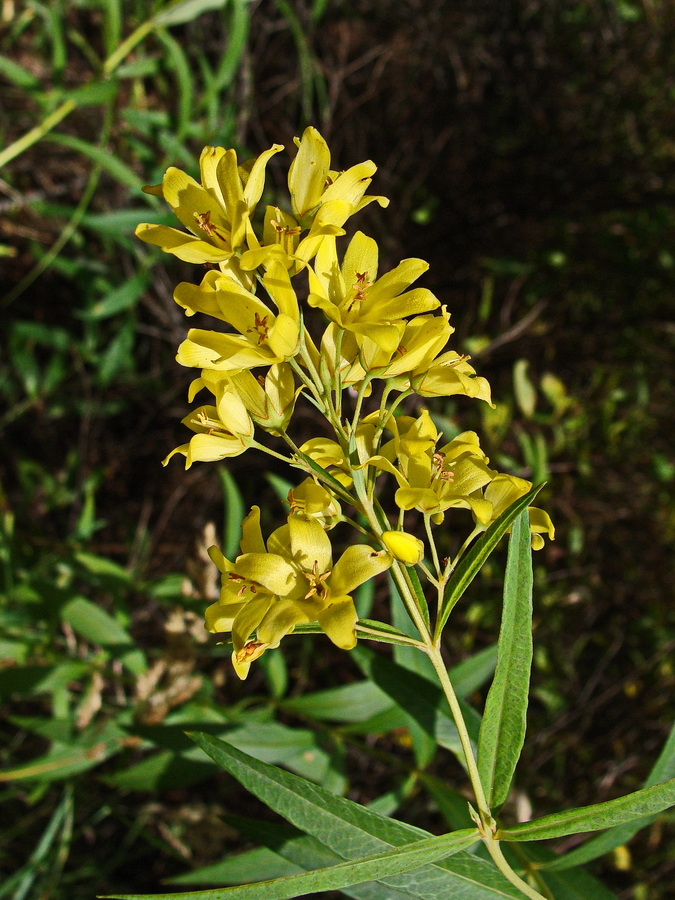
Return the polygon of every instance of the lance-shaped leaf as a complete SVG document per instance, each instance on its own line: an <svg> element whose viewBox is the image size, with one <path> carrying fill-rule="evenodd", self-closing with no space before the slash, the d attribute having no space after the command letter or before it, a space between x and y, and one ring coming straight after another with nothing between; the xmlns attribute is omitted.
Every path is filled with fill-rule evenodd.
<svg viewBox="0 0 675 900"><path fill-rule="evenodd" d="M447 707L447 702L440 688L423 677L389 659L359 647L353 655L361 669L378 687L392 698L422 729L431 738L439 745L449 750L464 764L464 756L456 726ZM461 701L469 736L475 742L478 738L480 718L472 707Z"/></svg>
<svg viewBox="0 0 675 900"><path fill-rule="evenodd" d="M261 763L209 735L195 734L192 739L220 765L252 793L298 828L311 834L324 845L344 859L362 858L364 854L372 855L430 837L428 833L399 821L393 820L336 795L288 772ZM492 863L461 851L449 858L419 867L412 872L384 877L380 881L398 891L404 891L421 900L433 897L437 900L495 900L499 898L523 898L516 887L510 884Z"/></svg>
<svg viewBox="0 0 675 900"><path fill-rule="evenodd" d="M461 559L446 587L441 612L436 627L436 637L440 634L452 610L483 566L501 538L511 526L520 513L529 506L543 486L543 484L535 487L508 507L489 527L481 537Z"/></svg>
<svg viewBox="0 0 675 900"><path fill-rule="evenodd" d="M647 816L652 816L675 805L675 777L666 782L642 789L620 798L547 816L521 825L499 830L496 835L497 840L512 841L524 841L550 839L568 835L600 830L636 821Z"/></svg>
<svg viewBox="0 0 675 900"><path fill-rule="evenodd" d="M524 743L532 652L532 571L529 524L527 510L523 510L515 521L510 541L505 580L502 619L497 649L497 661L494 679L487 698L479 735L477 764L488 803L492 807L500 807L506 800L515 768Z"/></svg>
<svg viewBox="0 0 675 900"><path fill-rule="evenodd" d="M246 837L263 844L261 848L230 856L219 862L186 874L167 879L167 883L181 886L204 885L225 885L249 883L262 879L266 880L299 872L331 866L343 862L342 858L312 837L289 825L252 820L226 815L224 821L235 828ZM359 900L409 900L409 895L372 882L342 888L342 893Z"/></svg>
<svg viewBox="0 0 675 900"><path fill-rule="evenodd" d="M651 823L656 816L651 815L623 825L618 825L597 836L570 852L538 867L550 870L562 870L581 865L599 857L628 842L637 832ZM645 788L657 785L675 776L675 723L660 755L645 782Z"/></svg>
<svg viewBox="0 0 675 900"><path fill-rule="evenodd" d="M257 883L205 891L156 894L151 895L125 894L118 896L118 900L198 900L285 900L313 892L337 889L410 871L474 844L478 833L476 829L466 829L449 835L435 836L353 861L344 861L334 865L307 872L289 875Z"/></svg>

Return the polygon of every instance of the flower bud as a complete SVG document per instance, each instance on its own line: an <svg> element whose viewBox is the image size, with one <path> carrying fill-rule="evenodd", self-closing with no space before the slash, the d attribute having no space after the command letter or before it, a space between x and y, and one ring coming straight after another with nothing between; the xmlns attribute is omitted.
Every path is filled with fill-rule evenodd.
<svg viewBox="0 0 675 900"><path fill-rule="evenodd" d="M422 541L409 533L398 531L387 531L382 534L382 542L393 557L407 565L416 565L423 559L424 553L424 545Z"/></svg>

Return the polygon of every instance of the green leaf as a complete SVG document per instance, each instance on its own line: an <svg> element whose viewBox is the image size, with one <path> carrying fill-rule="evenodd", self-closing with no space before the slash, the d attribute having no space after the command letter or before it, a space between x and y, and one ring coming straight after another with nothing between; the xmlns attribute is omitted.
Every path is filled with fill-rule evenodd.
<svg viewBox="0 0 675 900"><path fill-rule="evenodd" d="M452 609L459 600L483 566L503 535L510 527L519 514L530 505L544 485L542 484L533 488L525 495L517 500L499 516L459 562L446 588L441 612L436 628L436 636L440 634Z"/></svg>
<svg viewBox="0 0 675 900"><path fill-rule="evenodd" d="M449 673L454 690L458 697L465 698L483 685L494 673L497 656L497 647L496 643L477 652L451 669Z"/></svg>
<svg viewBox="0 0 675 900"><path fill-rule="evenodd" d="M414 566L402 566L401 568L406 570L418 601L418 605L428 629L430 629L430 619L428 605L418 574Z"/></svg>
<svg viewBox="0 0 675 900"><path fill-rule="evenodd" d="M515 362L513 370L513 375L514 393L516 401L522 413L527 419L531 419L535 411L537 400L537 396L536 389L528 375L529 362L524 359L520 359Z"/></svg>
<svg viewBox="0 0 675 900"><path fill-rule="evenodd" d="M530 677L533 650L532 633L532 573L529 518L525 508L514 522L509 548L505 579L502 619L497 647L497 661L494 679L488 694L479 734L477 764L489 806L498 808L504 803L508 795L513 775L524 741Z"/></svg>
<svg viewBox="0 0 675 900"><path fill-rule="evenodd" d="M83 319L100 320L110 317L133 307L145 291L150 280L148 271L139 271L107 293L105 297L95 302L93 306L81 314Z"/></svg>
<svg viewBox="0 0 675 900"><path fill-rule="evenodd" d="M284 900L317 891L333 890L408 872L457 852L475 842L478 831L474 828L446 835L436 836L414 841L409 844L356 860L350 860L313 871L290 875L259 883L209 891L144 895L116 895L119 900L187 900L191 897L206 900Z"/></svg>
<svg viewBox="0 0 675 900"><path fill-rule="evenodd" d="M61 612L61 619L67 622L77 632L95 644L102 646L117 646L132 645L132 638L119 622L102 609L83 597L77 597L65 604Z"/></svg>
<svg viewBox="0 0 675 900"><path fill-rule="evenodd" d="M140 674L146 670L146 664L145 659L141 650L135 648L132 638L119 623L119 622L102 609L83 597L77 597L65 604L61 611L62 620L68 622L75 631L93 643L103 647L129 647L129 651L122 656L121 660L128 669L135 674Z"/></svg>
<svg viewBox="0 0 675 900"><path fill-rule="evenodd" d="M192 734L192 739L224 769L264 803L297 827L312 834L316 839L344 858L352 859L363 854L371 855L427 837L428 833L401 822L387 818L289 773L261 763L208 735ZM414 874L386 877L386 884L424 900L431 896L438 900L493 900L500 897L523 898L518 890L505 879L492 863L461 852L451 858L417 869Z"/></svg>
<svg viewBox="0 0 675 900"><path fill-rule="evenodd" d="M132 575L124 568L109 558L82 551L79 551L74 554L76 560L89 572L96 575L116 581L122 586L130 586L132 579Z"/></svg>
<svg viewBox="0 0 675 900"><path fill-rule="evenodd" d="M407 726L413 746L417 767L422 771L431 763L437 751L437 742L429 730L406 711ZM438 681L428 656L418 648L404 644L394 645L393 660L399 666L429 680L436 686ZM392 625L412 638L419 640L419 634L404 603L392 570L387 573ZM400 565L399 570L404 570Z"/></svg>
<svg viewBox="0 0 675 900"><path fill-rule="evenodd" d="M116 180L138 194L142 193L143 180L128 166L106 148L95 145L73 135L58 133L45 134L43 139L64 146L88 157L106 171Z"/></svg>
<svg viewBox="0 0 675 900"><path fill-rule="evenodd" d="M40 80L33 74L6 56L0 54L0 74L21 89L28 90L39 88L40 84Z"/></svg>
<svg viewBox="0 0 675 900"><path fill-rule="evenodd" d="M371 681L361 681L329 689L315 692L284 701L280 706L286 711L301 715L315 720L351 723L363 721L392 707L392 700Z"/></svg>
<svg viewBox="0 0 675 900"><path fill-rule="evenodd" d="M179 2L170 4L153 18L154 25L163 26L169 26L188 23L197 18L204 13L210 11L223 8L228 0L179 0Z"/></svg>
<svg viewBox="0 0 675 900"><path fill-rule="evenodd" d="M173 885L202 885L206 884L221 885L240 884L263 879L267 880L301 872L302 868L294 864L268 848L262 847L235 855L231 855L222 861L205 866L192 872L166 879L165 883Z"/></svg>
<svg viewBox="0 0 675 900"><path fill-rule="evenodd" d="M148 792L177 790L213 777L214 771L212 762L184 757L170 751L155 752L135 765L128 766L116 773L100 778L104 783L118 789Z"/></svg>
<svg viewBox="0 0 675 900"><path fill-rule="evenodd" d="M96 766L123 749L123 741L126 736L114 723L110 722L103 727L91 726L79 735L73 736L70 746L57 745L41 756L11 770L0 772L0 782L24 779L32 779L43 782L48 782L73 776ZM42 724L48 727L55 724L54 720L42 720ZM23 724L20 718L16 716L15 721L19 724ZM57 721L56 725L67 725Z"/></svg>
<svg viewBox="0 0 675 900"><path fill-rule="evenodd" d="M34 666L10 667L0 670L0 698L5 700L15 695L19 696L58 692L69 683L85 677L91 667L85 662L64 662L53 666Z"/></svg>
<svg viewBox="0 0 675 900"><path fill-rule="evenodd" d="M499 840L510 841L540 840L560 837L568 835L600 830L636 821L646 816L652 816L675 805L675 777L666 782L642 789L617 799L548 816L510 828L500 829L495 837Z"/></svg>
<svg viewBox="0 0 675 900"><path fill-rule="evenodd" d="M386 623L364 618L359 620L356 626L357 636L361 638L386 643L392 644L403 647L420 646L419 642L411 638L403 632ZM373 583L372 580L364 584L369 585Z"/></svg>
<svg viewBox="0 0 675 900"><path fill-rule="evenodd" d="M284 860L305 871L342 862L342 858L313 837L302 832L290 825L251 820L239 817L227 816L226 822L251 839L260 842ZM359 900L407 900L411 895L374 882L343 888L342 892Z"/></svg>
<svg viewBox="0 0 675 900"><path fill-rule="evenodd" d="M382 690L398 704L423 730L437 744L451 751L464 766L464 756L456 727L448 709L446 713L447 702L440 688L423 677L384 657L361 648L351 652L363 672ZM480 722L480 716L467 704L460 701L470 737L475 742L478 738Z"/></svg>
<svg viewBox="0 0 675 900"><path fill-rule="evenodd" d="M655 816L649 816L630 823L614 827L561 857L558 857L541 867L547 870L561 870L584 864L629 842L637 832L654 821ZM660 755L645 782L645 787L650 787L675 777L675 723Z"/></svg>
<svg viewBox="0 0 675 900"><path fill-rule="evenodd" d="M515 871L520 872L523 868L527 871L536 872L537 881L548 888L548 892L542 891L543 895L560 900L609 900L618 900L615 894L610 891L591 874L579 868L563 872L550 872L545 868L548 861L560 858L542 843L529 842L520 844L516 848L514 844L502 843L501 848L507 860Z"/></svg>
<svg viewBox="0 0 675 900"><path fill-rule="evenodd" d="M243 498L234 477L226 467L219 467L218 471L224 502L224 520L223 553L226 558L233 559L239 555L239 545L241 538L241 523L245 515Z"/></svg>
<svg viewBox="0 0 675 900"><path fill-rule="evenodd" d="M62 92L62 99L68 99L74 101L78 107L105 104L111 102L115 97L119 88L118 79L110 78L103 81L93 80L78 87L68 90ZM52 135L46 135L47 139L52 139L57 136ZM60 135L57 137L69 137L66 135Z"/></svg>
<svg viewBox="0 0 675 900"><path fill-rule="evenodd" d="M63 798L58 805L30 857L22 867L8 878L4 879L0 889L0 900L11 896L13 900L18 900L30 896L46 896L51 895L68 855L72 836L74 812L72 786L66 785Z"/></svg>

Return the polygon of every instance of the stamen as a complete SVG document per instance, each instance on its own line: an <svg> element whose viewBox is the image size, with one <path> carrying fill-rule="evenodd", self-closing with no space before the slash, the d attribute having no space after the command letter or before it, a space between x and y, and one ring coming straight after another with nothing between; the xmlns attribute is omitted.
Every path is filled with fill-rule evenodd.
<svg viewBox="0 0 675 900"><path fill-rule="evenodd" d="M208 210L204 213L194 212L194 217L197 223L197 226L205 232L208 236L212 237L214 236L223 241L227 240L226 236L219 227L210 222L211 212L212 211Z"/></svg>

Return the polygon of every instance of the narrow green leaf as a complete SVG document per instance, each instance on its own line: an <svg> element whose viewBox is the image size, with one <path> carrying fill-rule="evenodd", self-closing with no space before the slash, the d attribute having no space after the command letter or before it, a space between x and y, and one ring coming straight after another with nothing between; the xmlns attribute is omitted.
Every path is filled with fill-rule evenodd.
<svg viewBox="0 0 675 900"><path fill-rule="evenodd" d="M392 700L380 689L370 681L360 681L330 689L309 693L300 697L287 699L280 705L284 710L316 720L351 723L364 721L372 716L392 707Z"/></svg>
<svg viewBox="0 0 675 900"><path fill-rule="evenodd" d="M414 566L406 566L404 567L408 574L417 598L419 607L421 611L426 625L430 630L430 619L428 605L418 574Z"/></svg>
<svg viewBox="0 0 675 900"><path fill-rule="evenodd" d="M184 886L212 884L220 886L253 882L260 879L267 880L299 872L303 869L266 847L262 847L235 855L231 855L222 861L205 866L192 872L166 879L165 883ZM338 857L335 861L340 862Z"/></svg>
<svg viewBox="0 0 675 900"><path fill-rule="evenodd" d="M427 832L385 817L287 772L261 763L208 735L192 733L191 738L224 769L271 809L277 812L298 828L309 833L343 858L352 859L366 854L371 855L430 836ZM402 874L385 878L385 884L424 900L431 896L438 900L493 900L497 897L522 898L518 890L505 879L492 863L461 852L449 859L427 865L410 875Z"/></svg>
<svg viewBox="0 0 675 900"><path fill-rule="evenodd" d="M529 520L526 508L514 522L509 548L505 579L502 619L497 647L497 661L494 679L488 694L479 734L477 765L488 802L491 807L500 807L507 799L513 775L524 741L530 677L533 650L532 633L532 571Z"/></svg>
<svg viewBox="0 0 675 900"><path fill-rule="evenodd" d="M128 570L111 559L84 551L77 551L74 555L77 562L85 568L90 573L118 582L120 586L130 586L132 579L132 575Z"/></svg>
<svg viewBox="0 0 675 900"><path fill-rule="evenodd" d="M675 804L675 777L666 782L642 789L617 799L548 816L510 828L500 829L496 836L498 840L511 841L541 840L560 837L568 835L601 830L615 826L637 821L643 817L655 815Z"/></svg>
<svg viewBox="0 0 675 900"><path fill-rule="evenodd" d="M119 88L119 84L116 78L110 78L100 81L95 79L78 87L68 90L62 92L62 98L68 100L72 100L80 107L91 105L95 106L106 104L113 101Z"/></svg>
<svg viewBox="0 0 675 900"><path fill-rule="evenodd" d="M558 857L541 867L550 870L562 870L581 865L599 857L629 842L636 833L653 822L656 816L648 816L624 825L618 825L599 835L561 857ZM660 755L645 782L645 787L650 787L675 777L675 723Z"/></svg>
<svg viewBox="0 0 675 900"><path fill-rule="evenodd" d="M464 757L456 726L447 707L447 702L440 688L423 677L381 656L361 648L351 652L361 669L374 683L397 703L407 714L411 716L430 738L443 747L451 751L464 766ZM474 742L479 738L480 717L469 705L461 701L463 712L470 737Z"/></svg>
<svg viewBox="0 0 675 900"><path fill-rule="evenodd" d="M50 888L54 887L67 856L72 835L73 815L73 804L72 787L69 783L65 789L64 796L54 812L47 826L30 857L22 867L8 878L4 879L0 889L0 900L11 896L13 900L21 900L25 897L51 894Z"/></svg>
<svg viewBox="0 0 675 900"><path fill-rule="evenodd" d="M156 36L164 46L168 67L175 76L178 89L177 98L174 104L177 114L177 121L175 129L177 139L183 140L189 127L194 110L194 94L191 69L188 59L179 42L172 37L168 32L159 31Z"/></svg>
<svg viewBox="0 0 675 900"><path fill-rule="evenodd" d="M102 646L119 646L132 645L132 638L119 622L102 609L83 597L76 597L65 605L61 612L61 618L69 624L77 632L95 644Z"/></svg>
<svg viewBox="0 0 675 900"><path fill-rule="evenodd" d="M206 12L222 8L228 0L179 0L179 2L167 4L167 7L155 16L153 20L154 24L160 26L169 26L188 23Z"/></svg>
<svg viewBox="0 0 675 900"><path fill-rule="evenodd" d="M559 858L543 843L531 842L519 844L517 848L513 845L503 842L501 847L506 859L518 873L523 868L529 871L536 871L538 881L549 890L542 890L541 893L556 900L618 900L615 894L609 890L596 878L585 870L578 868L563 872L552 872L545 868L548 861Z"/></svg>
<svg viewBox="0 0 675 900"><path fill-rule="evenodd" d="M513 370L513 375L514 395L517 403L521 411L527 419L531 419L535 411L537 400L537 394L536 389L528 375L529 362L525 359L520 359L515 362Z"/></svg>
<svg viewBox="0 0 675 900"><path fill-rule="evenodd" d="M233 0L231 5L227 44L213 78L213 84L208 86L216 94L226 90L231 84L238 70L243 56L246 49L250 23L250 12L248 0Z"/></svg>
<svg viewBox="0 0 675 900"><path fill-rule="evenodd" d="M64 605L61 611L61 619L69 623L75 631L93 643L105 647L130 648L122 655L121 660L128 670L136 674L140 674L145 671L146 667L145 657L140 649L135 647L131 637L116 619L84 597L76 597Z"/></svg>
<svg viewBox="0 0 675 900"><path fill-rule="evenodd" d="M357 636L362 638L405 647L420 646L419 642L388 624L369 619L359 619L356 626ZM370 585L373 581L365 583Z"/></svg>
<svg viewBox="0 0 675 900"><path fill-rule="evenodd" d="M140 194L144 182L133 170L107 149L90 143L70 134L52 133L44 136L44 140L67 147L90 158L119 182L125 185L131 190Z"/></svg>
<svg viewBox="0 0 675 900"><path fill-rule="evenodd" d="M342 858L310 835L304 833L290 825L251 820L240 817L227 816L224 820L250 839L260 842L284 860L305 871L331 865L342 862ZM411 895L374 882L370 882L344 888L342 892L358 900L409 900Z"/></svg>
<svg viewBox="0 0 675 900"><path fill-rule="evenodd" d="M405 710L406 724L412 743L417 768L424 771L431 762L437 751L437 743L432 734ZM393 660L395 664L428 680L437 686L437 679L429 658L426 653L413 646L399 645L394 644ZM413 638L419 640L419 633L411 618L406 605L403 601L392 567L387 574L387 581L389 589L391 623L398 629Z"/></svg>
<svg viewBox="0 0 675 900"><path fill-rule="evenodd" d="M145 291L150 280L148 271L142 270L133 275L111 290L101 299L96 302L92 307L81 314L84 319L101 320L110 317L133 307Z"/></svg>
<svg viewBox="0 0 675 900"><path fill-rule="evenodd" d="M143 895L108 895L119 900L188 900L192 898L203 900L284 900L317 891L333 890L408 872L457 852L475 842L478 832L473 828L447 835L435 836L417 841L367 857L342 862L332 866L254 884L198 892Z"/></svg>
<svg viewBox="0 0 675 900"><path fill-rule="evenodd" d="M239 545L241 537L241 523L244 517L244 502L238 486L230 471L225 467L219 467L218 471L224 502L224 519L223 552L226 558L233 559L239 554Z"/></svg>
<svg viewBox="0 0 675 900"><path fill-rule="evenodd" d="M482 686L493 674L495 669L497 656L497 647L496 643L479 651L449 670L450 679L458 697L466 697Z"/></svg>
<svg viewBox="0 0 675 900"><path fill-rule="evenodd" d="M0 74L20 88L27 90L38 88L40 85L40 80L33 74L5 55L0 55Z"/></svg>
<svg viewBox="0 0 675 900"><path fill-rule="evenodd" d="M463 595L497 545L502 536L510 527L519 514L530 505L544 485L542 484L533 488L525 495L516 501L495 520L481 537L461 559L456 568L446 588L441 612L436 628L436 634L440 634L452 609Z"/></svg>

